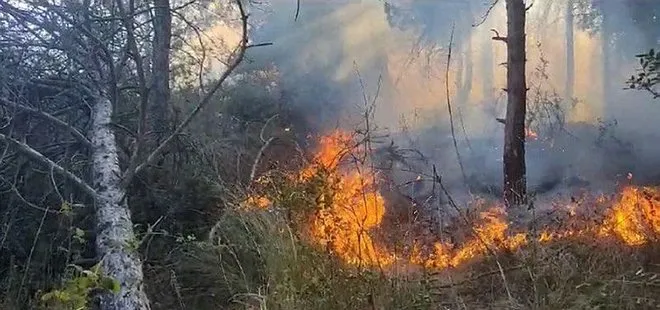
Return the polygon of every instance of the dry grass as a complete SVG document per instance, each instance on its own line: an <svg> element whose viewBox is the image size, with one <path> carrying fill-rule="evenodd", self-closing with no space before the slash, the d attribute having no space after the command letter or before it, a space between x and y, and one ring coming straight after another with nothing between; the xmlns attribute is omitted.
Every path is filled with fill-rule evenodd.
<svg viewBox="0 0 660 310"><path fill-rule="evenodd" d="M216 306L229 304L235 309L658 309L660 302L660 244L651 244L633 248L613 239L595 240L587 237L561 240L541 245L533 243L512 252L497 253L497 257L485 257L452 269L428 270L401 268L386 270L361 269L345 264L332 255L301 240L284 215L277 211L259 210L255 211L241 210L226 213L212 233L210 240L192 245L203 269L190 274L206 291L207 303L196 303L191 299L183 301L188 308L212 309L210 300Z"/></svg>

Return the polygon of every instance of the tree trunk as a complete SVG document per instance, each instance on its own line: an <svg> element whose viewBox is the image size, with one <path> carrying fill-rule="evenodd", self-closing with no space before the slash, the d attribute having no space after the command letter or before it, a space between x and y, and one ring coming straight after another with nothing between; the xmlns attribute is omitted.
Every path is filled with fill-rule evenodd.
<svg viewBox="0 0 660 310"><path fill-rule="evenodd" d="M465 56L461 58L461 71L465 69L465 76L461 74L459 82L460 88L458 94L457 101L458 107L465 107L468 105L469 97L472 88L473 72L472 41L470 36L468 34L465 51Z"/></svg>
<svg viewBox="0 0 660 310"><path fill-rule="evenodd" d="M492 40L491 42L490 36L485 36L481 46L482 52L481 67L483 71L483 82L482 86L483 96L484 101L489 105L493 104L493 92L494 90L493 75L494 70L493 53Z"/></svg>
<svg viewBox="0 0 660 310"><path fill-rule="evenodd" d="M149 302L144 290L142 265L137 250L137 242L134 234L130 211L124 198L125 193L120 184L120 168L118 162L117 147L114 134L110 127L113 106L106 94L100 93L93 107L93 122L91 136L94 179L94 186L96 190L96 238L97 254L101 261L101 265L104 275L120 282L120 290L118 294L106 293L101 298L101 309L106 310L117 310L150 309Z"/></svg>
<svg viewBox="0 0 660 310"><path fill-rule="evenodd" d="M613 95L610 77L612 73L612 49L611 44L613 35L612 24L611 20L612 16L610 12L611 6L611 1L602 1L601 5L602 25L601 37L602 51L602 84L603 106L603 115L608 117L610 113L612 98Z"/></svg>
<svg viewBox="0 0 660 310"><path fill-rule="evenodd" d="M574 96L575 68L574 43L574 5L573 0L567 0L566 14L565 29L566 51L566 73L565 96L565 100L571 101Z"/></svg>
<svg viewBox="0 0 660 310"><path fill-rule="evenodd" d="M506 0L507 22L507 102L503 162L504 160L504 199L507 206L520 205L526 203L526 177L525 154L525 131L526 95L527 88L525 77L525 20L526 8L523 0Z"/></svg>
<svg viewBox="0 0 660 310"><path fill-rule="evenodd" d="M169 85L170 77L170 66L171 26L170 0L154 0L154 12L153 25L154 29L152 73L152 83L151 88L148 118L148 131L151 132L150 146L158 145L162 140L164 135L168 130L168 124L170 113L170 107L169 103L170 95L170 89Z"/></svg>

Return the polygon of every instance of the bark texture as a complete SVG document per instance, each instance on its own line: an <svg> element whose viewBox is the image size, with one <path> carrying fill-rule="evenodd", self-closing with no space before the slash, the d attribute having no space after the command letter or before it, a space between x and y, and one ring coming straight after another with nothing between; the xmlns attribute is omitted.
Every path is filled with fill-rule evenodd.
<svg viewBox="0 0 660 310"><path fill-rule="evenodd" d="M151 133L151 141L152 146L158 145L163 139L164 134L168 131L168 122L170 114L170 88L169 84L170 78L170 55L172 24L171 26L170 0L154 0L154 15L153 24L154 30L152 74L152 78L150 100L147 118L148 120L148 129Z"/></svg>
<svg viewBox="0 0 660 310"><path fill-rule="evenodd" d="M525 46L526 42L525 35L525 20L526 8L523 0L506 0L507 22L507 103L505 127L505 135L503 159L504 163L504 199L507 206L520 205L526 203L526 176L525 153L525 130L526 96L527 89L525 75Z"/></svg>
<svg viewBox="0 0 660 310"><path fill-rule="evenodd" d="M604 111L604 115L609 115L609 111L612 105L613 93L612 83L610 78L612 71L613 52L612 49L612 40L614 33L612 22L612 1L601 1L602 29L601 33L602 53L602 87Z"/></svg>
<svg viewBox="0 0 660 310"><path fill-rule="evenodd" d="M125 193L120 184L120 170L118 162L117 149L114 133L109 126L113 109L112 103L104 93L100 93L93 107L93 122L91 136L91 141L93 149L92 159L94 176L94 186L96 190L96 207L97 233L96 238L97 254L101 261L102 269L105 275L120 282L120 292L116 294L107 293L101 296L101 310L117 310L150 309L149 302L144 290L142 264L137 252L136 243L130 211L124 197Z"/></svg>

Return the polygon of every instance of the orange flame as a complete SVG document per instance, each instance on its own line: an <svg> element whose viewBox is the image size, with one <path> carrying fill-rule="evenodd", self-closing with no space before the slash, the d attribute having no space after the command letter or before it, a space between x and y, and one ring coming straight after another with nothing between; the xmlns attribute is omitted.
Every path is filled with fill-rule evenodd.
<svg viewBox="0 0 660 310"><path fill-rule="evenodd" d="M383 197L374 188L375 176L361 171L339 171L338 166L342 157L351 151L352 138L344 132L337 131L330 135L322 137L319 144L319 149L314 158L314 163L301 172L301 179L308 179L318 173L321 168L333 173L335 177L332 181L332 192L319 197L320 209L313 218L310 233L317 243L328 247L336 254L350 264L374 266L385 265L392 262L392 257L383 249L375 244L369 230L379 226L385 213L385 205Z"/></svg>
<svg viewBox="0 0 660 310"><path fill-rule="evenodd" d="M385 267L398 261L404 263L438 269L457 266L496 251L505 250L514 251L529 243L531 236L526 233L510 233L506 215L504 207L493 207L481 212L476 224L471 229L472 237L458 244L441 241L425 244L413 242L411 251L406 258L395 254L387 245L378 243L375 233L381 227L386 210L384 199L375 187L376 173L367 169L346 170L339 167L340 159L351 151L352 137L344 132L338 131L321 138L313 163L301 171L298 177L298 181L308 181L321 171L330 172L330 190L317 198L318 210L310 219L308 233L314 243L326 247L347 263L360 266ZM654 236L660 235L660 189L628 186L622 189L618 201L611 201L601 195L592 201L599 204L610 204L610 208L600 211L605 216L602 221L591 223L585 221L580 228L559 229L548 228L540 232L537 241L541 243L588 234L601 238L617 238L630 246L637 246L656 240ZM272 204L267 198L254 198L252 204L262 207ZM568 214L574 218L576 210L568 208Z"/></svg>

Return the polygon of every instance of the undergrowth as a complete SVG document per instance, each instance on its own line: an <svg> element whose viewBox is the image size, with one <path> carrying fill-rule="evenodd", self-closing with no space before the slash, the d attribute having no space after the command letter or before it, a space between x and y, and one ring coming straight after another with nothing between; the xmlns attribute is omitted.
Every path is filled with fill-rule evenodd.
<svg viewBox="0 0 660 310"><path fill-rule="evenodd" d="M227 209L206 240L190 242L184 246L190 261L181 263L182 268L176 272L181 283L194 283L198 286L187 286L180 303L187 308L206 309L223 306L233 309L549 309L657 309L660 305L660 245L653 243L633 248L614 238L596 239L586 236L564 239L541 244L534 242L514 251L493 253L459 266L441 270L399 264L383 269L358 267L346 264L326 249L315 244L306 238L301 221L308 219L319 206L314 197L333 190L328 184L327 172L320 171L318 176L302 183L289 182L284 178L272 178L266 191L272 200L268 208L236 206Z"/></svg>

